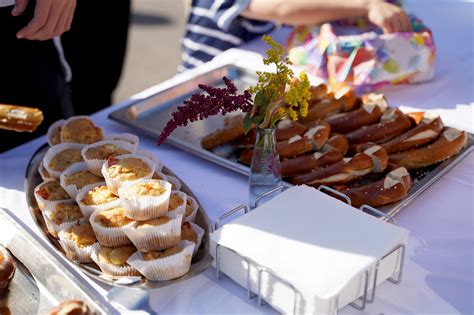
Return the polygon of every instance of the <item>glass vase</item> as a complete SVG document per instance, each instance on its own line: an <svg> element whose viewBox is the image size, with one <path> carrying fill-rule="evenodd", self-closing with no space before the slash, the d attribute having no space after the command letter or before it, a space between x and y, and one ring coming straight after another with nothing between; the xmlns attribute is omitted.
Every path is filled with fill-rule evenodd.
<svg viewBox="0 0 474 315"><path fill-rule="evenodd" d="M249 205L250 209L254 209L257 205L255 203L259 195L279 186L282 184L281 169L279 155L277 150L276 141L275 128L269 129L256 129L256 139L251 164L249 182Z"/></svg>

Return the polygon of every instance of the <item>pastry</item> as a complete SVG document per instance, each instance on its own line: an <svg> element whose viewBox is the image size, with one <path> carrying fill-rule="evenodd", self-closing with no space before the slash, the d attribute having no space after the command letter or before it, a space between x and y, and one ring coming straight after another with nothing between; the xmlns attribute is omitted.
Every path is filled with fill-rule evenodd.
<svg viewBox="0 0 474 315"><path fill-rule="evenodd" d="M72 174L66 177L64 181L65 185L67 186L71 185L75 185L79 190L85 187L85 186L97 183L103 181L103 179L91 173L87 170L83 170Z"/></svg>
<svg viewBox="0 0 474 315"><path fill-rule="evenodd" d="M118 247L101 247L100 250L96 251L92 253L91 257L101 269L105 273L109 275L116 276L140 276L139 272L127 263L128 258L135 252L136 252L136 248L130 245Z"/></svg>
<svg viewBox="0 0 474 315"><path fill-rule="evenodd" d="M183 249L177 246L174 246L161 251L153 251L145 253L142 254L143 259L147 261L152 260L160 259L164 258L180 253Z"/></svg>
<svg viewBox="0 0 474 315"><path fill-rule="evenodd" d="M62 172L70 166L75 163L83 161L81 154L82 147L74 148L66 148L68 146L64 146L66 149L61 151L54 155L46 166L50 170L58 172Z"/></svg>
<svg viewBox="0 0 474 315"><path fill-rule="evenodd" d="M39 109L35 108L13 105L0 104L0 129L12 130L19 132L32 132L36 130L43 120L43 113Z"/></svg>
<svg viewBox="0 0 474 315"><path fill-rule="evenodd" d="M105 210L118 207L120 206L120 201L118 197L105 185L105 182L101 182L91 186L89 189L84 189L76 195L76 200L80 207L83 214L85 218L89 218L92 213L99 210Z"/></svg>
<svg viewBox="0 0 474 315"><path fill-rule="evenodd" d="M128 154L133 153L121 147L116 143L106 142L99 145L93 146L88 146L85 150L84 158L91 159L105 160L111 157L119 155Z"/></svg>
<svg viewBox="0 0 474 315"><path fill-rule="evenodd" d="M54 180L50 180L42 183L35 188L34 193L39 209L43 210L48 203L71 199L70 198L66 191L60 185L59 181Z"/></svg>
<svg viewBox="0 0 474 315"><path fill-rule="evenodd" d="M48 128L47 135L48 142L50 146L53 146L61 143L60 132L61 134L61 128L65 121L61 119L55 122Z"/></svg>
<svg viewBox="0 0 474 315"><path fill-rule="evenodd" d="M197 244L198 238L197 234L192 228L189 222L184 222L181 227L181 240L187 240Z"/></svg>
<svg viewBox="0 0 474 315"><path fill-rule="evenodd" d="M2 292L7 288L9 283L13 277L16 269L15 263L12 257L7 249L2 245L0 245L0 292Z"/></svg>
<svg viewBox="0 0 474 315"><path fill-rule="evenodd" d="M91 254L94 249L99 247L94 231L89 223L84 223L74 226L67 228L69 229L62 230L58 233L59 239L62 247L65 251L68 258L78 262L87 263L92 262Z"/></svg>
<svg viewBox="0 0 474 315"><path fill-rule="evenodd" d="M61 129L61 135L60 133L62 143L76 143L89 144L103 140L103 132L101 128L95 126L92 120L85 116L77 116L69 119L64 123Z"/></svg>
<svg viewBox="0 0 474 315"><path fill-rule="evenodd" d="M48 204L42 213L49 233L54 237L58 237L59 231L66 229L73 225L77 224L83 217L83 216L79 207L73 200L68 200L64 201L61 201L57 203Z"/></svg>
<svg viewBox="0 0 474 315"><path fill-rule="evenodd" d="M124 232L124 227L134 222L134 221L126 216L124 208L116 208L112 209L100 211L92 213L89 220L99 242L103 246L113 247L118 246L128 245L130 241Z"/></svg>
<svg viewBox="0 0 474 315"><path fill-rule="evenodd" d="M136 155L130 155L128 154L110 158L103 164L101 171L107 183L107 185L115 194L122 185L131 183L140 179L150 179L153 175L155 164L150 160L148 158Z"/></svg>

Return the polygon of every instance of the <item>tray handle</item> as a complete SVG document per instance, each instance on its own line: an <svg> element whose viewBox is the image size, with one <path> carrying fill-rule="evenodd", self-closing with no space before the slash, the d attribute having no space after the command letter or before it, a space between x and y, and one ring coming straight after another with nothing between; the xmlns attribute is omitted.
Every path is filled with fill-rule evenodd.
<svg viewBox="0 0 474 315"><path fill-rule="evenodd" d="M352 206L351 199L346 195L345 194L338 191L334 189L324 185L320 185L318 188L319 191L324 192L330 192L336 195L337 195L342 198L346 201L348 205Z"/></svg>
<svg viewBox="0 0 474 315"><path fill-rule="evenodd" d="M279 191L283 192L287 188L283 185L281 185L259 195L255 200L254 204L254 208L258 207L259 206L262 199L271 195Z"/></svg>
<svg viewBox="0 0 474 315"><path fill-rule="evenodd" d="M241 205L225 213L219 217L216 221L214 225L214 230L215 230L219 229L223 220L241 210L244 210L244 213L248 213L249 211L248 207L245 205Z"/></svg>
<svg viewBox="0 0 474 315"><path fill-rule="evenodd" d="M358 209L364 212L367 211L385 218L388 222L390 222L395 225L396 225L396 221L394 217L387 214L375 208L365 204Z"/></svg>

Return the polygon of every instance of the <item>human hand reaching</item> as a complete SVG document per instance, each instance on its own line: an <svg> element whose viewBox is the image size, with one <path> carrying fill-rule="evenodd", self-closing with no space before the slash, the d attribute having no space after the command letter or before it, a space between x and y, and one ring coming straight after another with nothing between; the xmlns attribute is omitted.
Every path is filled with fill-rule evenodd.
<svg viewBox="0 0 474 315"><path fill-rule="evenodd" d="M367 14L369 21L378 26L381 27L384 33L405 32L409 32L413 30L409 19L407 15L402 8L392 4L382 1L378 0L374 0L369 2Z"/></svg>
<svg viewBox="0 0 474 315"><path fill-rule="evenodd" d="M33 19L22 29L17 34L17 38L23 38L31 40L47 40L62 34L70 29L76 5L76 0L36 0L36 4ZM21 15L27 6L29 0L16 0L12 15L17 16Z"/></svg>

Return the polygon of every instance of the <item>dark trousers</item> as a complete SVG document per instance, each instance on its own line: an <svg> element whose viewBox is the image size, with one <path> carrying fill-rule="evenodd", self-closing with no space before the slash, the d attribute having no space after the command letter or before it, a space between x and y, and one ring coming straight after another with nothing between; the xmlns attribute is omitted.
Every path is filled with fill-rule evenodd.
<svg viewBox="0 0 474 315"><path fill-rule="evenodd" d="M44 121L35 133L22 133L0 130L0 152L10 149L45 133L49 125L59 119L73 115L69 89L64 79L63 70L59 60L57 51L52 40L40 41L20 40L16 38L16 33L31 20L34 10L34 1L30 1L26 11L19 17L13 17L11 13L12 7L6 7L0 8L0 103L4 103L34 107L41 109L44 115Z"/></svg>
<svg viewBox="0 0 474 315"><path fill-rule="evenodd" d="M72 70L72 81L70 82L72 90L72 101L76 115L87 115L111 105L113 92L118 83L122 70L126 49L130 11L130 0L101 0L97 1L83 0L78 0L74 18L71 30L62 36L63 49L67 60Z"/></svg>

